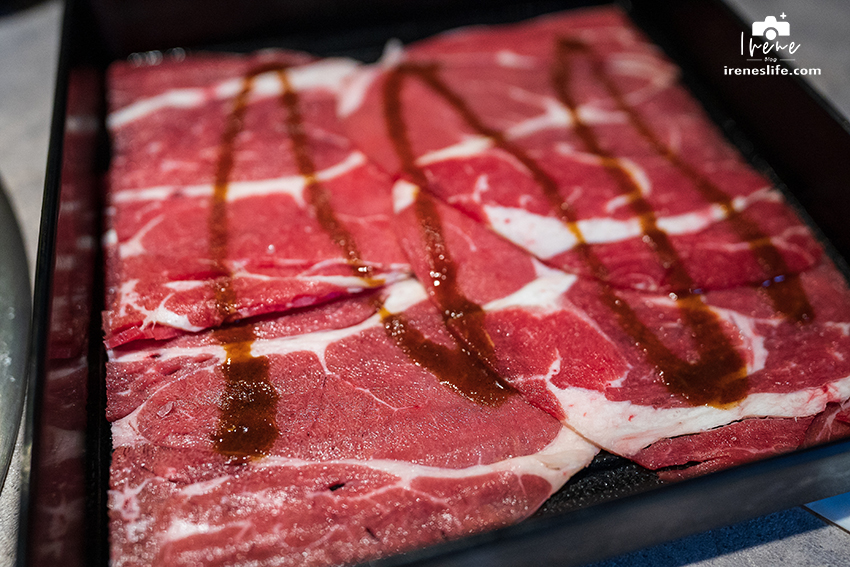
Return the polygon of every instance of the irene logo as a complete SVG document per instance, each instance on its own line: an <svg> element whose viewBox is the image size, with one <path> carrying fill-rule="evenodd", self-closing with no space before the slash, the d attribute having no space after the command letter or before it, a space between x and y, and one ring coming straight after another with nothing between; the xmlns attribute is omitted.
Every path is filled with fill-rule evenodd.
<svg viewBox="0 0 850 567"><path fill-rule="evenodd" d="M801 45L788 39L791 34L790 24L787 20L784 12L779 15L779 19L772 15L766 16L763 21L752 21L751 34L747 39L745 30L740 33L740 55L746 57L746 64L739 67L724 66L723 75L751 76L756 75L821 75L821 68L797 68L795 56Z"/></svg>
<svg viewBox="0 0 850 567"><path fill-rule="evenodd" d="M771 41L775 40L778 36L790 36L790 22L778 22L774 16L767 16L763 22L753 22L752 27L752 36L764 36L767 40ZM784 12L780 17L785 18Z"/></svg>
<svg viewBox="0 0 850 567"><path fill-rule="evenodd" d="M793 61L792 57L801 46L793 41L783 41L782 38L790 36L790 23L784 20L788 16L783 12L779 17L784 21L778 21L775 16L768 16L762 21L752 22L751 35L748 43L745 47L745 33L741 31L741 55L748 55L748 61L755 61L776 62L780 60L787 61ZM764 42L760 41L763 37Z"/></svg>

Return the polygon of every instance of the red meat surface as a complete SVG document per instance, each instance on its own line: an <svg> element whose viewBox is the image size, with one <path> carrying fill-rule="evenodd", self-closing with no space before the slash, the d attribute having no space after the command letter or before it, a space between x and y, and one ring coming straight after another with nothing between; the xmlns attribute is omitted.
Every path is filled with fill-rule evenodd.
<svg viewBox="0 0 850 567"><path fill-rule="evenodd" d="M390 230L389 178L353 149L335 119L335 84L354 64L347 61L325 61L288 68L301 56L263 54L251 57L222 58L216 70L214 58L188 59L179 64L130 69L130 62L111 67L112 111L109 117L114 156L111 171L106 237L107 276L106 345L110 347L141 339L162 339L214 327L220 323L320 303L406 277L407 269ZM311 204L306 179L297 165L295 142L284 126L290 112L282 102L283 83L277 69L283 69L299 98L300 124L314 168L314 179L325 189L342 225L358 241L361 263L371 268L371 278L359 277L338 245L327 236ZM214 258L211 222L218 168L227 170L225 228L227 243L224 259ZM255 73L237 135L227 144L222 140L228 119L234 112L234 99L250 74ZM232 313L224 315L216 307L216 288L222 275L230 278L235 300ZM174 87L158 75L160 71L183 77Z"/></svg>
<svg viewBox="0 0 850 567"><path fill-rule="evenodd" d="M148 67L123 62L112 67L109 123L114 145L107 214L107 414L114 435L109 504L114 565L326 565L361 561L512 523L530 515L603 447L674 481L850 434L850 289L813 235L771 183L738 155L678 81L678 70L613 7L559 14L511 26L457 30L388 54L377 66L273 51L249 56L199 56Z"/></svg>
<svg viewBox="0 0 850 567"><path fill-rule="evenodd" d="M644 461L657 468L704 462L729 464L749 460L749 454L781 451L801 445L805 429L770 448L763 418L808 420L849 395L848 327L850 304L846 282L772 183L744 162L679 83L677 69L616 10L606 9L551 16L512 26L458 30L388 54L381 65L361 71L348 81L341 106L348 133L366 155L403 180L394 185L397 232L416 276L425 283L456 337L484 356L529 399L604 449L629 457L660 441L676 450L654 450ZM467 334L458 306L465 302L483 309L487 338ZM450 257L460 301L443 297L436 257ZM740 452L727 450L713 431L731 425L742 434ZM437 221L422 221L423 200L433 203ZM738 361L730 368L711 370L713 359ZM688 371L706 383L675 384Z"/></svg>
<svg viewBox="0 0 850 567"><path fill-rule="evenodd" d="M480 405L443 386L435 375L412 362L387 333L372 302L356 298L251 324L254 356L267 359L269 380L279 399L273 416L279 433L265 456L237 464L216 450L214 441L225 383L222 368L226 352L212 332L116 352L109 364L109 393L114 451L110 497L114 565L246 565L256 561L279 565L325 565L357 561L511 523L529 515L575 472L587 465L598 450L545 413L531 406L516 393L497 406ZM389 287L384 308L403 314L435 343L451 348L454 343L418 283L410 280Z"/></svg>

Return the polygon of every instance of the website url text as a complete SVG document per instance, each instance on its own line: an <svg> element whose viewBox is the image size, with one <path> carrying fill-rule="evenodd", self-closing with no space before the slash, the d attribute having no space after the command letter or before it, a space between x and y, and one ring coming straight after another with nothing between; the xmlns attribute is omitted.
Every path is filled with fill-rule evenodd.
<svg viewBox="0 0 850 567"><path fill-rule="evenodd" d="M724 65L724 75L821 75L821 68L797 68L789 69L778 64L761 67L755 67L731 68Z"/></svg>

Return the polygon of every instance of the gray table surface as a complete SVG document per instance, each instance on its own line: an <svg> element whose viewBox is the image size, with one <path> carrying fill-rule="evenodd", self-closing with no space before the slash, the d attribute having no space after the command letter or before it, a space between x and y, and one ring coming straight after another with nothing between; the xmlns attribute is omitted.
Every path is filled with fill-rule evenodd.
<svg viewBox="0 0 850 567"><path fill-rule="evenodd" d="M62 8L61 2L53 0L17 13L0 17L0 171L21 226L30 264L31 280L38 238L40 211ZM850 565L850 534L814 516L802 508L795 508L726 528L710 531L599 563L596 567L635 566L705 566L709 567L787 565ZM850 2L845 0L727 0L748 21L762 20L767 16L785 13L792 28L792 38L800 45L795 64L799 67L818 67L822 75L809 78L810 82L846 116L850 116ZM0 496L0 567L14 564L14 542L16 536L20 457L19 453Z"/></svg>

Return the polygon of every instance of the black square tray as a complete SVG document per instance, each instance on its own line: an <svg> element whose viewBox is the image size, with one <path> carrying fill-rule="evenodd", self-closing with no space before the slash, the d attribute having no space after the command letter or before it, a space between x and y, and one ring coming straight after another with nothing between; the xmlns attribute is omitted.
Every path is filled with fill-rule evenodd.
<svg viewBox="0 0 850 567"><path fill-rule="evenodd" d="M18 565L108 565L106 498L110 452L109 430L104 418L103 363L99 314L103 287L100 252L101 180L109 165L109 149L104 127L104 72L109 63L134 53L199 48L244 51L265 47L295 48L321 55L348 55L368 62L377 59L389 37L411 42L463 24L517 21L540 14L602 2L514 2L494 0L482 7L473 2L378 0L288 0L206 0L68 0L64 22L37 264L26 446L32 457L31 467L24 470ZM850 441L842 441L763 460L674 484L660 484L651 473L616 457L603 455L559 492L533 518L514 526L372 562L376 565L577 565L840 493L850 490ZM850 210L850 132L845 121L803 81L791 75L747 77L723 75L722 68L742 66L737 47L744 24L719 0L624 0L618 4L683 70L684 81L731 140L757 168L773 179L822 237L829 253L844 271L850 252L850 233L841 212ZM79 249L72 283L55 276L58 262L68 262L68 240L93 243ZM57 464L57 428L65 431L63 461ZM72 375L75 361L81 365L76 383L50 378Z"/></svg>

